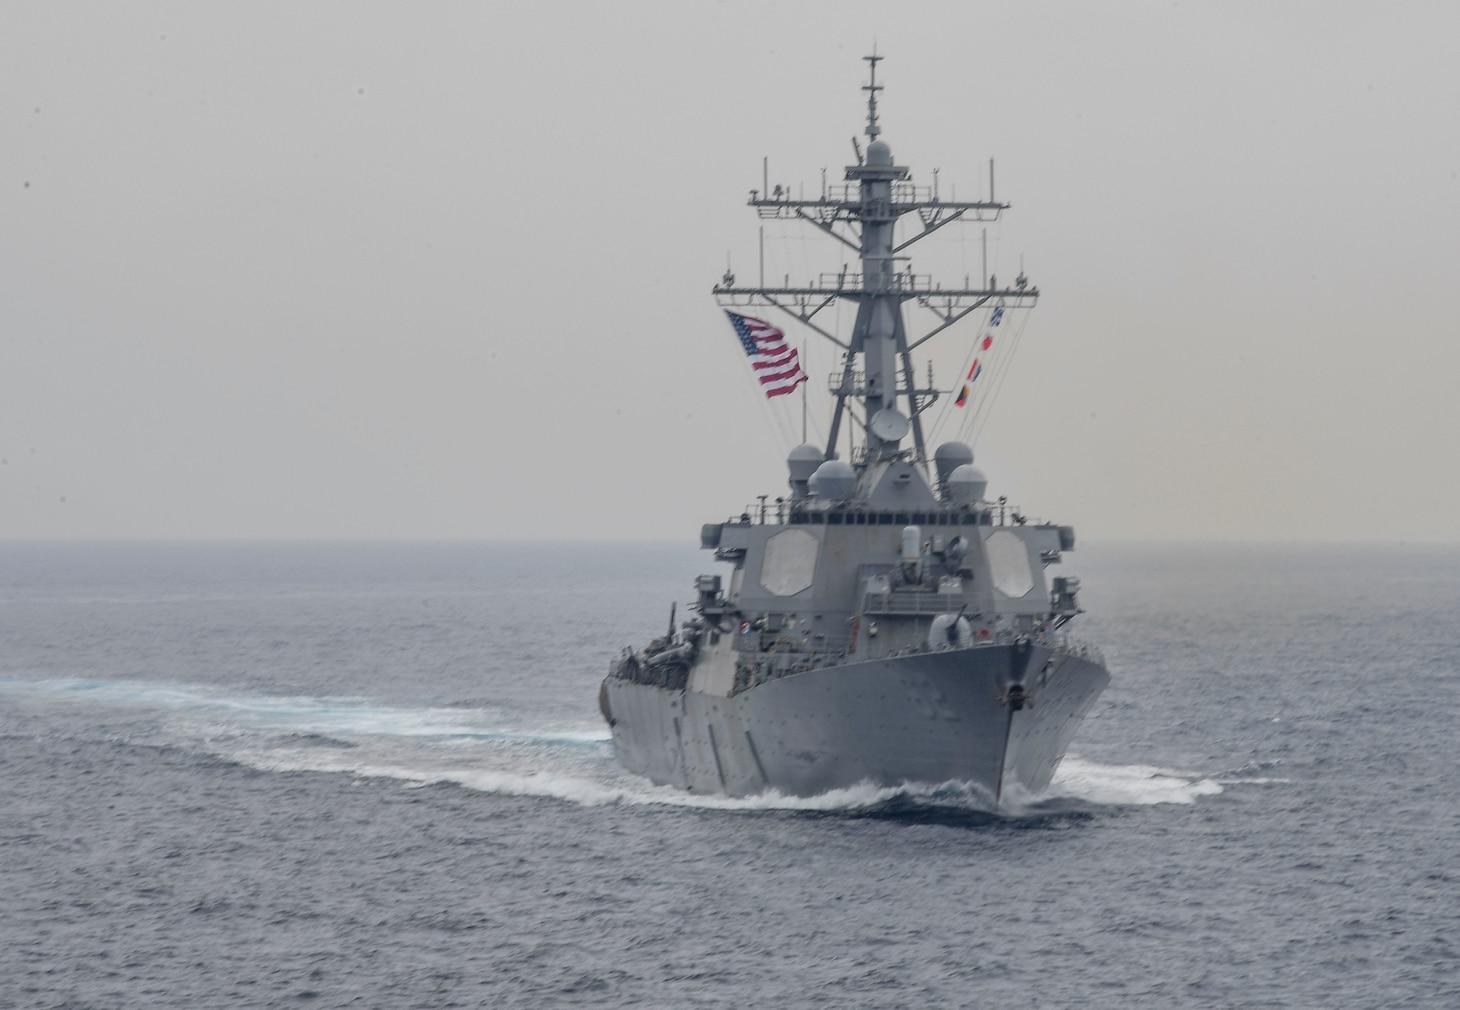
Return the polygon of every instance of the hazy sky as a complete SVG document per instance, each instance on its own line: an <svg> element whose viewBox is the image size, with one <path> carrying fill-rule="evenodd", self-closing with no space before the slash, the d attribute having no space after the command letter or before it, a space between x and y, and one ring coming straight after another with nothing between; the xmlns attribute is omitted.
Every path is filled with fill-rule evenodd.
<svg viewBox="0 0 1460 1010"><path fill-rule="evenodd" d="M817 192L823 167L838 181L863 118L864 53L882 52L884 139L920 182L965 199L986 194L989 157L1011 214L988 234L992 270L1008 279L1023 265L1042 293L976 448L991 485L1034 515L1076 525L1083 539L1460 540L1460 310L1460 57L1460 6L1453 3L699 3L10 3L0 15L0 537L201 537L684 538L784 485L782 438L709 291L730 260L743 281L755 277L758 221L745 202L769 155L772 180ZM914 269L978 274L982 235L953 226L915 250ZM767 229L768 272L798 279L824 268L813 229ZM937 378L949 386L977 330L951 332ZM813 347L809 361L819 387L835 359Z"/></svg>

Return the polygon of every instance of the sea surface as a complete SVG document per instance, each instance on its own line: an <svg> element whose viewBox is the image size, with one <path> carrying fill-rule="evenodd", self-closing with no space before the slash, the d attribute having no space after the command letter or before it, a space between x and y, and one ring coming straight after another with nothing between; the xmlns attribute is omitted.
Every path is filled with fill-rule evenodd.
<svg viewBox="0 0 1460 1010"><path fill-rule="evenodd" d="M655 787L617 769L595 696L612 656L659 633L712 561L695 550L651 544L0 544L0 1008L461 1007L1301 1007L1460 1007L1460 549L1405 545L1358 547L1081 545L1060 570L1083 577L1081 635L1102 645L1114 674L1048 793L1000 816L981 811L958 786L730 801Z"/></svg>

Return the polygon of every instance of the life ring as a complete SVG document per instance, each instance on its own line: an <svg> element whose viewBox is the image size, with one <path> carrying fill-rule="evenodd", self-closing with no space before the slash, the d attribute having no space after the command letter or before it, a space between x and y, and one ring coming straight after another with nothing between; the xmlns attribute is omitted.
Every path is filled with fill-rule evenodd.
<svg viewBox="0 0 1460 1010"><path fill-rule="evenodd" d="M978 641L983 642L988 642L991 640L992 636L991 630L987 627L981 627L977 629L976 634Z"/></svg>

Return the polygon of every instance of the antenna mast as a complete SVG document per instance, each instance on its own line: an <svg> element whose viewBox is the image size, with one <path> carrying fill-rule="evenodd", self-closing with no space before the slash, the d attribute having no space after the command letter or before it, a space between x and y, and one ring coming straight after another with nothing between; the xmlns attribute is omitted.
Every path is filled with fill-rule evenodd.
<svg viewBox="0 0 1460 1010"><path fill-rule="evenodd" d="M1015 287L999 288L986 269L978 287L937 287L930 276L914 274L903 251L953 221L991 222L1010 206L994 201L991 163L989 200L965 202L941 200L935 187L914 186L909 168L895 164L880 123L878 65L884 58L874 51L867 61L865 152L853 137L858 163L846 167L843 186L823 184L819 199L792 198L789 186L771 189L763 167L763 190L753 191L749 202L762 220L803 220L856 252L861 272L827 273L798 285L767 286L763 275L756 287L737 286L730 277L712 290L725 308L771 306L791 316L844 351L844 365L828 386L836 402L823 456L834 459L843 419L851 416L849 400L860 401L856 419L863 428L863 444L852 453L858 465L909 457L925 463L929 458L920 415L940 397L937 388L918 388L910 351L990 302L1009 307L1031 307L1040 293L1021 276ZM856 303L857 313L850 337L845 342L817 324L816 315L841 298ZM909 340L902 306L909 301L938 315L938 325L918 338ZM916 214L922 229L898 244L895 225L907 214ZM907 450L901 444L910 434L913 445Z"/></svg>

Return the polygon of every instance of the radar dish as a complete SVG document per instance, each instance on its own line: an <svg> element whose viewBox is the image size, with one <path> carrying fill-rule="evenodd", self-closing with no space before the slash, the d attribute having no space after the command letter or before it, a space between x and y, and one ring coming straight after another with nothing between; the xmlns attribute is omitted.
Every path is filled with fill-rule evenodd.
<svg viewBox="0 0 1460 1010"><path fill-rule="evenodd" d="M894 408L889 407L877 411L870 420L869 427L873 435L884 441L893 442L898 442L907 435L910 429L910 423L907 417Z"/></svg>

